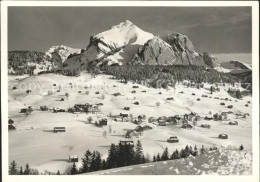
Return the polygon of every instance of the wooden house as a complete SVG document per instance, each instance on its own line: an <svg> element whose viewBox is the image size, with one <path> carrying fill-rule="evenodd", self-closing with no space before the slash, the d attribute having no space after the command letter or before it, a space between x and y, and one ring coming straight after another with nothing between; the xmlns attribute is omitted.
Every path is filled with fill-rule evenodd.
<svg viewBox="0 0 260 182"><path fill-rule="evenodd" d="M77 162L78 162L78 156L69 156L69 161L70 163Z"/></svg>
<svg viewBox="0 0 260 182"><path fill-rule="evenodd" d="M65 132L66 131L65 127L54 127L54 130L53 130L55 133L60 132Z"/></svg>

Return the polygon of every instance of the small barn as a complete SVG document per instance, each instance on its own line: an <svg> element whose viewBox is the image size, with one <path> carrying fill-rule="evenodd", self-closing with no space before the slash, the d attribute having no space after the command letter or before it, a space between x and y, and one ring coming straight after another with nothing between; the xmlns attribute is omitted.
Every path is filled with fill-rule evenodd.
<svg viewBox="0 0 260 182"><path fill-rule="evenodd" d="M78 156L69 156L69 161L70 163L77 162L78 162Z"/></svg>
<svg viewBox="0 0 260 182"><path fill-rule="evenodd" d="M194 127L192 125L188 124L184 124L180 127L186 129L192 129Z"/></svg>
<svg viewBox="0 0 260 182"><path fill-rule="evenodd" d="M66 131L65 127L54 127L54 130L53 130L55 133L60 132L65 132Z"/></svg>

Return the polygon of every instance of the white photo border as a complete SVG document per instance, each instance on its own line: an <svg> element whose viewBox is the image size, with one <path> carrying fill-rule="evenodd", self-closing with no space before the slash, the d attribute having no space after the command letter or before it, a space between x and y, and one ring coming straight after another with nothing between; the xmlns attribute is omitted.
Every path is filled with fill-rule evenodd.
<svg viewBox="0 0 260 182"><path fill-rule="evenodd" d="M91 181L100 182L105 180L109 182L130 181L134 180L137 181L144 181L157 182L158 180L163 181L175 181L190 182L190 180L195 181L217 182L221 181L252 182L259 182L259 104L259 1L76 1L15 1L2 1L1 4L1 78L1 96L2 132L2 178L4 182L14 182L18 181L21 182L50 181L48 182L62 180L63 182L76 181ZM105 176L83 175L59 175L61 176L53 175L39 175L35 176L15 175L8 175L8 115L8 74L7 70L8 36L7 24L8 8L11 6L71 6L126 6L145 6L154 6L167 7L171 6L178 7L178 6L185 7L228 7L247 6L252 7L252 55L253 81L252 116L253 150L253 174L248 176L236 175L223 176L217 175L201 175L197 176L193 175L156 175L158 176L150 175L146 176L142 175L129 175L117 176L113 175Z"/></svg>

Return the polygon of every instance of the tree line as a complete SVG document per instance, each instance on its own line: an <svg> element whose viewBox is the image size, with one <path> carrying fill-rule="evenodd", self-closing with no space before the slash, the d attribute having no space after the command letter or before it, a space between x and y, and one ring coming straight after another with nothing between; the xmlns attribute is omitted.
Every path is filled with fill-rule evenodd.
<svg viewBox="0 0 260 182"><path fill-rule="evenodd" d="M196 145L193 147L188 145L184 148L180 150L176 149L171 154L166 146L163 152L153 156L152 161L149 156L144 156L142 145L138 139L136 146L128 144L122 144L120 141L118 145L111 144L108 151L108 156L106 159L102 159L101 154L97 151L93 151L87 150L82 158L81 162L82 166L78 169L75 162L73 162L72 166L69 172L70 175L74 175L78 174L91 172L108 169L121 167L141 164L153 162L157 162L171 160L175 160L191 156L195 157L199 155L203 155L207 151L218 150L217 147L204 148L204 145L199 150ZM28 162L26 165L24 170L21 166L18 170L16 161L11 161L9 168L9 175L39 175L38 170L30 168ZM244 150L244 146L240 144L238 150ZM57 175L61 175L59 169L56 174ZM47 174L52 175L56 173L48 172Z"/></svg>
<svg viewBox="0 0 260 182"><path fill-rule="evenodd" d="M228 73L218 72L217 70L213 69L206 68L202 66L192 65L169 65L165 66L161 65L122 65L124 66L119 66L101 67L102 71L106 74L111 75L116 79L120 79L124 82L133 81L139 83L144 83L150 86L154 87L158 86L158 81L160 82L160 86L164 84L173 84L176 82L182 82L183 80L187 80L191 81L195 83L200 83L205 82L213 84L216 83L233 83L241 81L240 79Z"/></svg>

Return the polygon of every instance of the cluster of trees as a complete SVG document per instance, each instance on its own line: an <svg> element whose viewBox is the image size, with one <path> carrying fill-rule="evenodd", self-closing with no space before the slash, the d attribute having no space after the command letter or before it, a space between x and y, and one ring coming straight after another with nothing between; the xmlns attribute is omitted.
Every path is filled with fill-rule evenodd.
<svg viewBox="0 0 260 182"><path fill-rule="evenodd" d="M17 164L14 160L10 163L9 170L9 174L12 175L39 175L39 174L38 170L30 168L28 163L26 164L24 170L22 166L21 165L19 169L17 168Z"/></svg>
<svg viewBox="0 0 260 182"><path fill-rule="evenodd" d="M199 83L206 82L213 84L214 83L218 83L222 82L227 83L233 83L241 80L235 77L228 73L219 72L214 69L208 69L202 66L190 65L170 65L166 66L160 65L137 65L139 66L133 65L125 65L123 66L118 66L102 67L102 71L107 74L112 75L117 79L121 79L122 81L126 83L130 80L139 83L143 83L148 84L153 87L157 87L159 81L160 85L159 86L164 88L164 85L168 85L170 84L174 85L176 82L180 82L184 80L189 80L195 83Z"/></svg>
<svg viewBox="0 0 260 182"><path fill-rule="evenodd" d="M138 139L136 146L128 144L122 144L120 141L118 145L112 144L111 145L108 152L108 156L107 158L102 160L100 153L97 151L90 152L92 151L87 150L82 159L82 167L78 170L75 164L76 163L73 163L70 174L74 175L74 174L91 172L100 170L113 168L126 166L144 163L149 162L149 159L145 158L143 151L141 142Z"/></svg>
<svg viewBox="0 0 260 182"><path fill-rule="evenodd" d="M198 150L196 144L194 147L190 146L187 145L185 148L180 150L180 151L177 149L170 155L168 151L168 148L166 147L161 155L158 152L158 154L153 156L153 162L163 161L168 160L173 160L182 158L186 158L191 155L193 156L197 156L198 154ZM206 149L202 146L200 153L202 154L204 153Z"/></svg>
<svg viewBox="0 0 260 182"><path fill-rule="evenodd" d="M92 152L89 150L86 151L82 159L82 166L78 169L74 161L70 173L72 175L96 171L120 167L140 164L147 163L151 162L149 156L145 157L143 153L142 143L138 140L136 146L128 144L122 144L121 141L118 145L112 144L111 145L108 152L108 156L105 160L101 158L101 154L97 151ZM195 157L200 154L203 155L206 151L210 150L210 151L219 149L216 147L211 147L208 149L203 146L199 150L196 145L194 147L186 145L186 147L180 150L176 149L172 154L170 154L167 147L164 150L162 154L158 153L159 154L153 156L152 162L156 162L170 160L174 160L188 157L191 155ZM16 161L12 161L9 166L9 175L39 175L38 170L30 168L28 162L23 170L22 165L18 170ZM57 173L53 173L47 172L48 175L52 174L61 175L60 171L58 169ZM244 146L240 145L237 149L241 151L244 150Z"/></svg>
<svg viewBox="0 0 260 182"><path fill-rule="evenodd" d="M29 66L28 63L38 63L44 62L45 58L44 57L44 53L36 51L9 51L8 54L8 68L12 68L15 73L15 74L19 75L26 74L32 74L34 69L35 69L35 66Z"/></svg>

